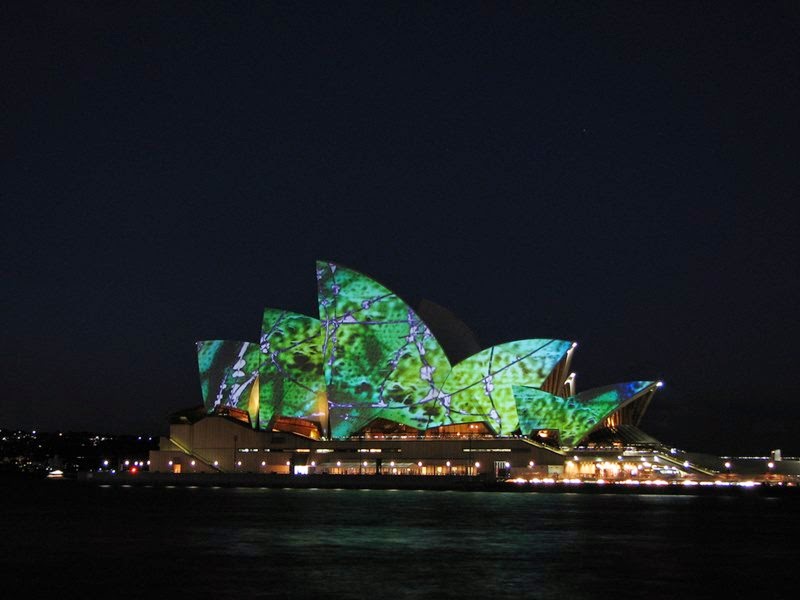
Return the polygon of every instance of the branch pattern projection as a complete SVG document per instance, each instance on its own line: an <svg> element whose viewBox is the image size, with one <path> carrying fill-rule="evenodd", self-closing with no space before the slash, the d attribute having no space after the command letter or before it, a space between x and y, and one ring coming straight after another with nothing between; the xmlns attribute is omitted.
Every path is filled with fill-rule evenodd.
<svg viewBox="0 0 800 600"><path fill-rule="evenodd" d="M513 386L539 387L570 348L570 342L550 339L520 340L485 349L453 366L429 328L401 298L371 278L332 263L317 262L317 275L320 320L278 309L265 309L259 343L220 341L198 342L198 361L204 404L210 413L218 406L233 406L249 411L253 426L269 430L278 416L296 417L319 422L325 436L349 437L378 417L422 430L444 425L483 422L501 436L515 432L520 424L520 398L515 396ZM325 431L329 420L331 432Z"/></svg>
<svg viewBox="0 0 800 600"><path fill-rule="evenodd" d="M345 437L379 417L421 429L437 425L443 420L443 406L439 398L438 386L446 377L450 369L450 364L443 350L425 324L399 297L375 281L356 272L333 264L317 262L317 272L319 308L323 331L322 349L330 413L331 430L334 437Z"/></svg>
<svg viewBox="0 0 800 600"><path fill-rule="evenodd" d="M326 435L328 407L323 375L322 361L321 328L319 320L289 311L267 308L263 314L260 348L263 359L260 370L259 411L259 421L265 428L270 427L277 416L296 417L318 422Z"/></svg>
<svg viewBox="0 0 800 600"><path fill-rule="evenodd" d="M253 423L257 419L257 407L250 396L258 391L262 354L258 344L247 342L225 340L197 341L197 351L202 395L207 410L211 411L218 406L229 406L239 408L248 412Z"/></svg>
<svg viewBox="0 0 800 600"><path fill-rule="evenodd" d="M576 444L607 417L623 406L631 402L656 385L654 381L637 381L598 387L567 398L554 395L532 387L513 386L513 394L516 399L521 430L527 436L532 430L543 429L559 429L561 445L572 446Z"/></svg>
<svg viewBox="0 0 800 600"><path fill-rule="evenodd" d="M336 437L346 437L378 417L421 429L453 424L484 421L498 434L510 434L518 428L516 404L511 387L514 383L539 386L572 345L568 341L537 339L512 342L484 350L452 367L444 351L426 325L402 299L375 281L355 271L331 263L317 262L320 317L323 329L323 355L332 433Z"/></svg>

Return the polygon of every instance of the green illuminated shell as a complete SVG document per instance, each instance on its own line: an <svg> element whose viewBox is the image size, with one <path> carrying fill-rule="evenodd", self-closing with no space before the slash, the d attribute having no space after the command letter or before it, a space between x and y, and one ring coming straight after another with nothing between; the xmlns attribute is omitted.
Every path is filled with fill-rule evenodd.
<svg viewBox="0 0 800 600"><path fill-rule="evenodd" d="M518 426L516 406L511 388L513 384L540 385L570 347L569 342L534 339L508 343L485 350L461 362L452 369L445 353L426 325L402 299L379 283L355 271L334 264L319 262L317 266L320 314L324 330L323 353L333 436L348 436L379 417L423 430L441 425L485 421L499 434L511 434Z"/></svg>
<svg viewBox="0 0 800 600"><path fill-rule="evenodd" d="M286 311L268 308L264 310L260 346L263 357L260 374L259 407L259 420L263 428L270 427L275 417L283 416L307 419L320 423L324 431L327 426L327 403L322 364L322 340L320 323L317 319Z"/></svg>
<svg viewBox="0 0 800 600"><path fill-rule="evenodd" d="M441 424L445 411L440 401L436 381L444 379L451 368L446 355L426 325L402 299L380 284L361 274L334 264L318 262L317 267L320 317L323 329L323 344L322 348L330 411L331 429L334 437L345 437L360 429L374 419L380 417L420 429Z"/></svg>
<svg viewBox="0 0 800 600"><path fill-rule="evenodd" d="M201 391L205 407L210 412L218 406L229 406L238 408L249 412L254 424L255 416L251 395L259 380L259 372L262 355L257 343L223 340L197 341L198 366L200 373Z"/></svg>
<svg viewBox="0 0 800 600"><path fill-rule="evenodd" d="M221 341L198 342L198 362L203 400L209 413L219 406L232 406L248 411L254 428L270 429L278 416L293 417L319 422L323 434L336 438L352 436L378 417L421 430L445 425L484 422L497 434L528 433L535 429L560 429L563 444L575 443L610 414L651 387L653 382L636 382L600 388L565 399L537 390L570 348L570 342L551 339L531 339L511 342L485 349L453 366L429 328L403 300L381 284L357 272L332 263L317 262L317 276L320 320L278 309L265 308L260 343Z"/></svg>
<svg viewBox="0 0 800 600"><path fill-rule="evenodd" d="M567 398L559 397L531 387L514 387L513 392L516 400L522 434L528 435L532 430L545 429L556 429L560 431L560 440L562 445L570 446L577 443L606 418L614 412L651 389L657 383L650 381L638 381L595 388Z"/></svg>
<svg viewBox="0 0 800 600"><path fill-rule="evenodd" d="M486 349L455 365L443 386L442 397L446 398L448 423L460 423L484 421L499 435L512 434L518 427L517 406L512 389L512 385L540 386L571 346L570 342L548 339L531 339L507 343Z"/></svg>

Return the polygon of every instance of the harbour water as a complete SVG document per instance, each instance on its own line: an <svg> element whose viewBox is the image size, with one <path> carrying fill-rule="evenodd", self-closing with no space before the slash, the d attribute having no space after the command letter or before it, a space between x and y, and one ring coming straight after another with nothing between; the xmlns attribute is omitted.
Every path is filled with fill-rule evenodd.
<svg viewBox="0 0 800 600"><path fill-rule="evenodd" d="M100 598L307 598L696 598L727 597L800 598L800 501L794 497L504 493L429 491L95 486L68 481L5 482L0 489L0 550L4 583L19 581L34 598L71 593Z"/></svg>

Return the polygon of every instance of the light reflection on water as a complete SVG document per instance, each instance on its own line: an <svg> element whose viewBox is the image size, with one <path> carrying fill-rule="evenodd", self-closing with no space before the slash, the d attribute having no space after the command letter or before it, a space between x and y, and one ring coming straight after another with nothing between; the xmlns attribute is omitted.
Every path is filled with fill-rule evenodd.
<svg viewBox="0 0 800 600"><path fill-rule="evenodd" d="M800 506L795 497L778 499L686 496L489 493L232 488L150 488L86 487L63 481L6 487L2 502L0 548L11 571L41 591L55 593L67 586L87 592L111 589L116 597L164 596L201 598L284 597L435 597L638 598L711 597L717 586L771 598L797 597L793 569L800 555L790 532L800 530Z"/></svg>

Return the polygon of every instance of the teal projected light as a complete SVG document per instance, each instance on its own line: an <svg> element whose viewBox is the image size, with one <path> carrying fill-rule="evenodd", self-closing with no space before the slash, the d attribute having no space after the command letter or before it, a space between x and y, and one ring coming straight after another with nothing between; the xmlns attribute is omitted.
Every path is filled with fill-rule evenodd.
<svg viewBox="0 0 800 600"><path fill-rule="evenodd" d="M197 346L198 364L200 375L202 397L207 411L211 412L218 407L233 407L247 411L254 426L257 422L259 374L262 355L258 344L247 342L220 340L198 341Z"/></svg>
<svg viewBox="0 0 800 600"><path fill-rule="evenodd" d="M526 436L532 431L542 429L559 429L561 445L570 446L576 444L612 413L638 398L658 385L655 381L637 381L595 388L567 398L556 396L535 388L515 386L512 392L516 398L521 430Z"/></svg>
<svg viewBox="0 0 800 600"><path fill-rule="evenodd" d="M280 416L316 421L323 435L338 438L352 436L378 418L420 430L474 422L484 423L496 434L528 433L533 429L560 429L564 440L577 440L609 414L644 391L653 382L637 382L601 388L566 399L538 390L571 349L571 342L552 339L530 339L510 342L485 349L453 366L428 326L400 297L376 281L356 271L328 262L317 262L319 319L278 309L264 309L260 342L198 341L198 362L204 403L209 413L224 405L246 410L254 427L270 430Z"/></svg>

